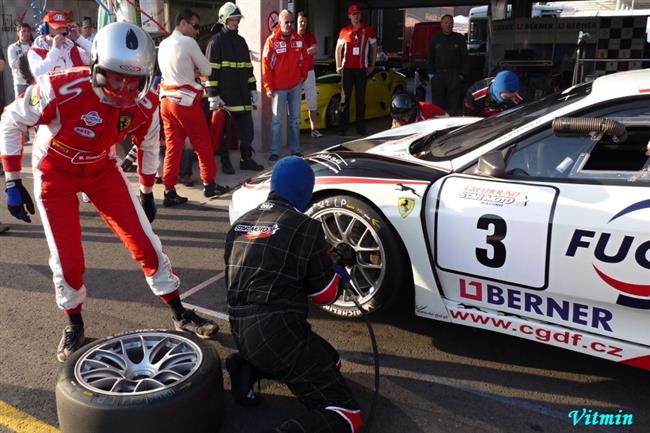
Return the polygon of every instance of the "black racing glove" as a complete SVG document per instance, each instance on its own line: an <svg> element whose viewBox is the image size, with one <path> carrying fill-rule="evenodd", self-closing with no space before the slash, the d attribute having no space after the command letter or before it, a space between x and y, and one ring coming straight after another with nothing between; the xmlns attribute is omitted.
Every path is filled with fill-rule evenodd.
<svg viewBox="0 0 650 433"><path fill-rule="evenodd" d="M21 179L14 180L8 181L6 183L7 207L12 216L26 222L31 223L31 219L27 212L34 216L35 212L34 204L30 195L27 190L23 185Z"/></svg>
<svg viewBox="0 0 650 433"><path fill-rule="evenodd" d="M330 252L330 257L332 261L335 265L341 265L347 267L355 266L357 264L356 253L353 247L346 243L340 243L332 248Z"/></svg>
<svg viewBox="0 0 650 433"><path fill-rule="evenodd" d="M140 201L144 211L150 223L154 221L157 211L156 203L155 202L153 192L147 193L140 192Z"/></svg>

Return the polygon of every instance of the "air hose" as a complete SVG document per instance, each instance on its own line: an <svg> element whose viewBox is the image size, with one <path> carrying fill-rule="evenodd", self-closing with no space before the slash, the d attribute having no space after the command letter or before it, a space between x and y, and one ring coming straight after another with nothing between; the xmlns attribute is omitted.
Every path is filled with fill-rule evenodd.
<svg viewBox="0 0 650 433"><path fill-rule="evenodd" d="M624 142L627 138L627 131L625 125L615 120L602 118L582 118L560 117L552 120L552 128L555 133L580 133L584 134L595 133L603 133L611 136L614 142Z"/></svg>
<svg viewBox="0 0 650 433"><path fill-rule="evenodd" d="M354 289L351 284L347 284L345 290L347 291L355 305L362 314L366 323L370 337L374 360L374 390L369 411L364 423L363 429L364 433L370 433L376 407L379 395L379 357L376 339L372 325L367 311L361 306L356 297L357 296L361 297L361 294Z"/></svg>
<svg viewBox="0 0 650 433"><path fill-rule="evenodd" d="M367 417L364 421L363 429L364 433L370 433L376 407L379 395L379 358L376 339L368 313L360 304L357 299L363 296L361 292L350 283L348 274L348 278L343 287L345 292L349 295L355 305L361 313L366 323L370 337L374 360L374 391ZM357 264L356 252L352 246L346 243L342 242L332 248L329 253L331 261L337 266L351 267Z"/></svg>

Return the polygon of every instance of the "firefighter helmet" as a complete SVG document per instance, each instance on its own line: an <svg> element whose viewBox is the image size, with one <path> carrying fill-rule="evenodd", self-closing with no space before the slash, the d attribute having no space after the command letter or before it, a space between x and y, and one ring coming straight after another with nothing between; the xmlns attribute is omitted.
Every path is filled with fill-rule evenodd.
<svg viewBox="0 0 650 433"><path fill-rule="evenodd" d="M218 15L218 21L225 26L227 19L232 18L244 18L240 10L234 3L230 2L226 2L219 10Z"/></svg>

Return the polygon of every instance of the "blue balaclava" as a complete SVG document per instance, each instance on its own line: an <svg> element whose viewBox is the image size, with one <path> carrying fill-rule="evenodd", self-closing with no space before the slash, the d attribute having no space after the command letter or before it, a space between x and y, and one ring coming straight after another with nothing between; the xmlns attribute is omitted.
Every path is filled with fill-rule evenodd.
<svg viewBox="0 0 650 433"><path fill-rule="evenodd" d="M494 100L498 103L502 103L504 101L500 94L503 92L516 93L519 89L519 78L515 73L505 70L498 73L495 77L490 86L490 94L493 100Z"/></svg>
<svg viewBox="0 0 650 433"><path fill-rule="evenodd" d="M301 158L296 156L290 156L280 159L274 166L271 179L271 193L275 193L282 197L297 209L301 211L305 210L311 200L315 179L314 173L308 162Z"/></svg>

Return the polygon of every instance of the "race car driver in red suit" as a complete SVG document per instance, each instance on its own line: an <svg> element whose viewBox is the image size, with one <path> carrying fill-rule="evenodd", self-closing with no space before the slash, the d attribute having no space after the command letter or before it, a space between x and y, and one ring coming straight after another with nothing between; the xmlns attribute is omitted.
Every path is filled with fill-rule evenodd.
<svg viewBox="0 0 650 433"><path fill-rule="evenodd" d="M152 291L173 309L175 329L192 332L203 338L210 338L219 330L216 324L199 316L192 310L185 310L179 298L179 279L173 272L171 265L151 227L156 211L152 188L158 163L159 133L158 97L150 88L155 59L153 40L138 26L123 22L109 24L98 32L94 41L91 67L82 67L50 72L38 77L36 84L28 87L24 95L6 108L0 121L0 152L5 173L8 209L14 217L31 223L30 214L34 213L33 202L21 180L22 145L20 135L29 126L40 125L34 144L32 163L34 175L34 193L50 251L49 263L52 270L57 303L69 320L57 350L57 358L62 362L84 343L84 329L81 311L86 295L79 209L78 192L86 193L100 214L140 264ZM138 146L140 195L139 203L119 166L114 147L130 133L134 142Z"/></svg>

